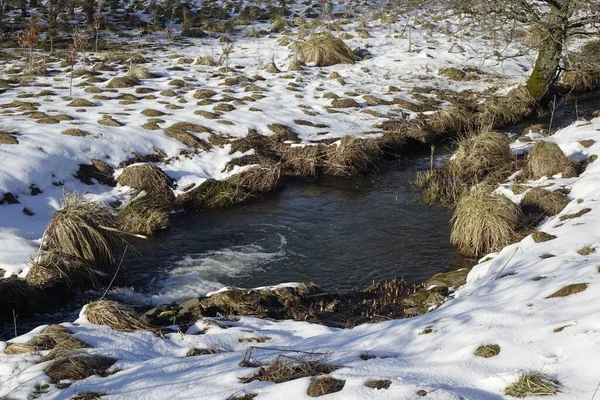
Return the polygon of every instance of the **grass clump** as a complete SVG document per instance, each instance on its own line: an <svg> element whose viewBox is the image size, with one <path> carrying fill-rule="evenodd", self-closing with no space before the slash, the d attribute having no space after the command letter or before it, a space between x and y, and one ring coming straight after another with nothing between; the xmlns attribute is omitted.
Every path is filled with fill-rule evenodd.
<svg viewBox="0 0 600 400"><path fill-rule="evenodd" d="M85 131L77 128L70 128L63 131L62 132L63 135L78 137L84 137L88 135L89 134Z"/></svg>
<svg viewBox="0 0 600 400"><path fill-rule="evenodd" d="M505 165L509 165L514 161L514 157L511 151L509 141L507 136L503 134L489 131L467 137L460 141L454 157L451 162L454 169L466 180L478 181L498 170L499 166Z"/></svg>
<svg viewBox="0 0 600 400"><path fill-rule="evenodd" d="M537 187L528 191L523 198L521 202L521 208L524 214L536 214L546 216L553 216L558 214L565 208L568 203L567 197L563 194L556 192L552 192L542 188Z"/></svg>
<svg viewBox="0 0 600 400"><path fill-rule="evenodd" d="M364 383L365 386L370 388L379 390L384 389L388 389L391 385L392 381L390 380L370 380Z"/></svg>
<svg viewBox="0 0 600 400"><path fill-rule="evenodd" d="M157 208L169 208L173 202L175 198L172 190L174 186L172 181L158 166L151 164L137 164L126 167L116 181L121 185L130 187L139 191L144 191L148 196L152 197Z"/></svg>
<svg viewBox="0 0 600 400"><path fill-rule="evenodd" d="M525 373L520 376L517 381L508 386L505 390L505 394L514 397L523 398L530 395L539 396L548 396L555 395L560 392L560 389L557 382L551 379L547 376L540 373L535 372L533 373Z"/></svg>
<svg viewBox="0 0 600 400"><path fill-rule="evenodd" d="M84 287L95 286L97 282L96 274L93 269L93 266L78 258L51 251L38 260L32 263L31 267L26 277L26 282L33 287L40 288L45 288L61 286L68 288L77 287Z"/></svg>
<svg viewBox="0 0 600 400"><path fill-rule="evenodd" d="M571 284L566 286L562 288L550 295L545 298L550 298L565 297L582 292L582 291L586 290L588 285L585 283L580 283L576 284Z"/></svg>
<svg viewBox="0 0 600 400"><path fill-rule="evenodd" d="M119 210L118 215L119 228L123 231L146 236L150 236L158 232L168 230L170 223L168 214L164 208L157 207L152 196L146 195L140 198L137 198L131 201L124 207Z"/></svg>
<svg viewBox="0 0 600 400"><path fill-rule="evenodd" d="M577 172L573 163L569 161L558 145L552 142L545 141L541 141L536 143L528 154L525 168L522 175L522 179L539 179L543 177L551 177L557 174L561 174L565 178L577 176Z"/></svg>
<svg viewBox="0 0 600 400"><path fill-rule="evenodd" d="M116 219L112 212L102 204L83 200L74 195L69 195L63 198L63 208L55 212L45 232L47 248L60 254L74 257L99 266L109 266L113 264L118 237L114 230L116 226Z"/></svg>
<svg viewBox="0 0 600 400"><path fill-rule="evenodd" d="M149 330L150 328L135 312L132 308L115 301L107 300L100 300L89 303L85 308L84 313L90 323L98 325L105 325L115 330L125 332L132 332L138 330Z"/></svg>
<svg viewBox="0 0 600 400"><path fill-rule="evenodd" d="M537 231L532 234L532 239L537 243L541 243L549 241L555 239L557 236L549 234L545 232L541 231Z"/></svg>
<svg viewBox="0 0 600 400"><path fill-rule="evenodd" d="M584 246L584 247L578 250L577 253L583 256L586 256L592 254L596 252L596 250L594 247L590 246Z"/></svg>
<svg viewBox="0 0 600 400"><path fill-rule="evenodd" d="M79 354L66 354L59 356L44 368L44 372L50 377L53 382L58 382L62 380L80 380L95 375L106 376L106 370L112 366L118 360L114 358L96 355L84 354Z"/></svg>
<svg viewBox="0 0 600 400"><path fill-rule="evenodd" d="M280 163L265 163L259 165L253 166L227 179L227 182L243 188L250 193L264 193L274 190L280 179L282 172L282 168Z"/></svg>
<svg viewBox="0 0 600 400"><path fill-rule="evenodd" d="M177 204L185 210L192 210L216 208L224 208L241 203L248 199L250 194L242 187L227 181L219 181L212 179L208 179L199 186L181 195L177 199Z"/></svg>
<svg viewBox="0 0 600 400"><path fill-rule="evenodd" d="M146 68L141 66L135 65L130 68L130 69L127 74L126 77L136 80L151 79L157 77L152 73Z"/></svg>
<svg viewBox="0 0 600 400"><path fill-rule="evenodd" d="M96 104L93 103L86 99L84 99L78 98L80 99L75 99L66 105L69 107L96 107Z"/></svg>
<svg viewBox="0 0 600 400"><path fill-rule="evenodd" d="M305 63L309 63L318 67L324 67L339 64L354 64L357 59L351 48L341 39L335 37L328 33L318 33L311 36L302 46L301 50L303 59Z"/></svg>
<svg viewBox="0 0 600 400"><path fill-rule="evenodd" d="M10 145L14 145L19 144L19 140L16 138L14 134L7 132L0 132L0 145L5 144Z"/></svg>
<svg viewBox="0 0 600 400"><path fill-rule="evenodd" d="M259 370L254 374L248 377L240 378L242 383L249 383L256 380L264 382L282 383L301 378L331 373L339 368L338 366L326 364L320 361L312 360L305 360L300 358L284 356L278 356L270 363L265 366L261 366Z"/></svg>
<svg viewBox="0 0 600 400"><path fill-rule="evenodd" d="M106 86L106 88L113 89L133 87L139 84L140 83L139 79L136 78L132 76L125 76L121 77L116 77L110 80Z"/></svg>
<svg viewBox="0 0 600 400"><path fill-rule="evenodd" d="M313 397L318 397L337 392L341 391L345 385L345 380L340 380L327 376L318 379L312 382L311 383L308 388L307 391L308 396Z"/></svg>
<svg viewBox="0 0 600 400"><path fill-rule="evenodd" d="M326 147L324 154L324 173L329 175L340 176L353 176L372 168L383 154L378 140L363 139L345 136L339 142Z"/></svg>
<svg viewBox="0 0 600 400"><path fill-rule="evenodd" d="M499 345L493 344L487 344L481 346L476 349L474 353L475 355L480 357L487 358L493 357L499 354L501 349Z"/></svg>
<svg viewBox="0 0 600 400"><path fill-rule="evenodd" d="M360 108L360 104L353 99L349 98L343 98L341 99L336 99L332 100L331 107L334 108Z"/></svg>
<svg viewBox="0 0 600 400"><path fill-rule="evenodd" d="M212 133L211 129L205 127L200 125L187 122L178 122L165 129L164 131L166 135L175 139L187 146L208 151L213 147L208 142L193 135L196 133Z"/></svg>
<svg viewBox="0 0 600 400"><path fill-rule="evenodd" d="M517 205L504 196L493 193L491 188L487 185L478 185L472 191L461 198L457 204L452 219L451 241L465 256L479 256L499 249L511 243L514 237L519 221L520 213Z"/></svg>

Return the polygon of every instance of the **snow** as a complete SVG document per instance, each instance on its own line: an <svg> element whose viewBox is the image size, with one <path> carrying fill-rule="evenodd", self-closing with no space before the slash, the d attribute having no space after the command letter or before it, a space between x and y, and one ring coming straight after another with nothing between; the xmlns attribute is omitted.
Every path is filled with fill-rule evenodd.
<svg viewBox="0 0 600 400"><path fill-rule="evenodd" d="M91 324L83 315L75 322L63 323L76 337L93 346L86 352L118 358L111 376L84 379L61 391L51 384L44 399L67 399L79 392L104 392L107 399L225 399L251 392L261 399L306 399L310 377L279 384L255 381L245 384L239 381L257 370L239 366L249 346L281 349L263 352L264 360L295 351L326 353L328 362L342 367L330 375L346 381L343 391L326 396L330 399L419 399L418 391L427 391L426 399L457 399L493 400L505 398L504 389L524 372L539 371L560 381L561 392L553 399L592 399L600 379L600 320L595 298L600 284L600 252L582 256L576 252L584 246L600 246L600 193L600 162L595 162L576 178L548 177L528 184L552 189L570 187L570 203L560 215L544 220L538 228L558 238L539 244L528 237L486 257L470 272L466 284L453 293L453 298L433 312L417 317L341 330L303 322L263 320L243 317L212 323L210 319L199 320L185 332L169 333L164 339L150 332L123 333ZM246 77L259 73L268 80L257 83L268 90L268 97L232 111L223 118L235 123L230 127L193 115L198 108L190 90L184 96L188 103L176 103L184 108L171 111L148 98L124 107L113 100L93 100L99 105L80 114L67 106L67 74L38 80L51 84L57 94L40 101L40 111L58 110L76 117L75 123L92 134L84 138L60 135L63 129L79 126L65 121L55 125L40 125L23 115L3 115L1 126L19 131L19 145L0 145L0 191L17 194L20 204L0 206L0 266L6 275L26 276L28 259L36 253L44 230L65 191L76 191L90 199L107 202L127 197L127 188L84 185L73 177L79 165L95 157L115 167L135 153L150 154L156 146L169 155L170 163L161 166L181 187L210 178L224 179L224 164L241 153L231 154L228 146L178 157L184 145L158 131L143 131L140 110L151 108L168 111L166 126L179 121L195 122L240 138L251 128L268 135L267 123L292 124L293 119L308 119L331 126L324 135L307 126L294 127L304 141L370 133L381 118L353 111L329 114L324 110L330 101L319 96L328 90L344 97L344 92L359 88L391 101L387 86L401 86L395 97L411 98L410 88L422 86L424 79L442 89L481 91L498 84L503 92L523 80L532 61L525 56L496 62L484 51L490 44L476 36L457 41L466 53L448 53L456 39L418 27L411 32L411 45L421 51L408 52L408 39L387 36L387 25L374 23L370 30L373 39L349 39L351 47L368 45L373 58L356 64L309 70L303 77L302 100L284 87L289 81L280 75L271 75L257 69L257 55L265 59L273 55L281 69L289 62L290 50L276 44L277 38L239 39L230 64L243 66ZM40 382L49 382L38 354L0 355L0 398L28 399ZM211 67L183 65L184 71L166 71L167 67L178 64L159 49L149 52L152 62L146 67L163 75L147 84L162 91L171 79L195 76L194 87L223 91ZM552 140L575 162L600 153L600 142L586 148L578 141L598 138L600 119L574 124L549 137L531 133L532 140ZM490 74L490 80L456 83L437 76L439 67L475 65ZM186 47L171 46L171 52L193 57L214 53L217 43L213 39L193 40ZM586 283L587 290L567 297L546 298L558 290L573 283ZM482 344L499 344L502 352L488 360L472 354ZM125 126L117 128L97 125L101 111L115 115ZM368 379L391 379L390 389L375 390L363 386ZM198 273L198 263L180 266L183 279ZM185 357L190 348L220 350L215 354ZM574 213L588 206L592 211L580 217L561 221L559 216ZM378 111L392 115L408 111L392 106L376 106ZM76 78L73 98L92 98L77 85L84 78ZM326 77L335 70L347 81L345 87ZM26 342L44 328L40 327L11 341ZM518 203L520 197L509 192L510 182L497 189ZM12 101L15 91L0 93L0 104ZM514 152L528 151L532 144L516 142ZM302 112L302 103L320 114L309 118ZM218 282L204 282L206 291L220 289ZM262 345L239 339L268 338ZM37 87L22 87L20 93L39 92ZM32 183L44 193L31 196ZM32 217L22 213L23 206L36 213ZM398 21L393 29L400 29L405 21ZM243 96L238 87L232 95ZM210 268L200 262L201 272ZM365 353L376 358L360 359ZM118 93L134 93L129 88ZM117 73L103 73L107 78ZM256 106L261 112L249 111Z"/></svg>

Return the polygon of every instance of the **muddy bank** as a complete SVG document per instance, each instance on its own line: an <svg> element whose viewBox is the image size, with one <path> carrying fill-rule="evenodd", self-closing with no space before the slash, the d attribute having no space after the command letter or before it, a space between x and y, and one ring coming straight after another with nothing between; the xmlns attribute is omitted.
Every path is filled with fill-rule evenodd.
<svg viewBox="0 0 600 400"><path fill-rule="evenodd" d="M313 283L302 283L292 287L249 289L228 288L206 297L191 299L179 304L170 304L156 307L144 313L144 318L152 327L163 328L174 325L187 326L204 317L248 316L278 320L292 319L342 328L349 328L366 323L374 323L394 319L399 319L423 314L438 307L445 302L452 289L464 284L470 269L464 268L456 271L438 274L422 284L411 285L400 279L393 279L375 283L363 289L339 292L326 292Z"/></svg>

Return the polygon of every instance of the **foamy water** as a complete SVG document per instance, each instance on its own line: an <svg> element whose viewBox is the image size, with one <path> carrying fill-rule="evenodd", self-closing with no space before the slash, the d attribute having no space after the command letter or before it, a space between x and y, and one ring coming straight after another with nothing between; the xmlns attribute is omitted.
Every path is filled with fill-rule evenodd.
<svg viewBox="0 0 600 400"><path fill-rule="evenodd" d="M285 236L278 234L279 246L276 252L269 252L262 246L258 244L238 245L194 255L188 255L181 259L173 262L167 276L156 281L156 285L141 293L132 288L122 287L116 287L110 291L111 295L125 302L139 304L149 304L156 305L174 302L180 302L191 298L203 296L225 286L218 281L224 277L233 278L246 276L254 272L263 271L272 263L286 257L285 246L287 242Z"/></svg>

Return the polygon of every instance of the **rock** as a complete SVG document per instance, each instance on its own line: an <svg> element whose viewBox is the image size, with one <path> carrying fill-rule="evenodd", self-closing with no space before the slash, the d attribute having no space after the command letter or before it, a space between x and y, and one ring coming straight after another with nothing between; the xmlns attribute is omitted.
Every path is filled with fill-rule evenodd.
<svg viewBox="0 0 600 400"><path fill-rule="evenodd" d="M426 281L425 287L429 290L436 286L441 286L449 288L456 288L465 284L467 276L470 271L470 268L461 268L461 269L444 273L440 273L433 276L433 277Z"/></svg>

